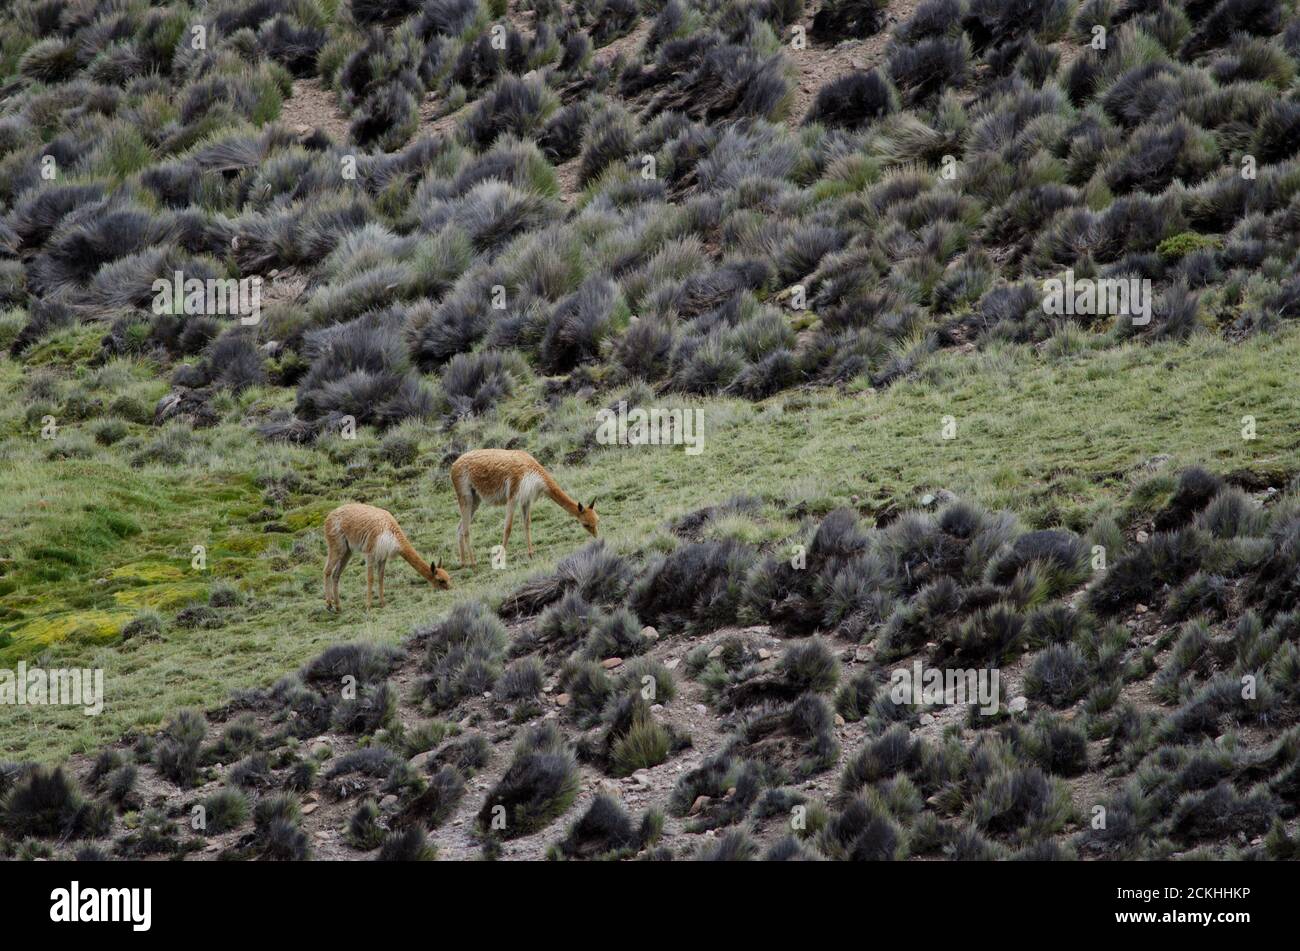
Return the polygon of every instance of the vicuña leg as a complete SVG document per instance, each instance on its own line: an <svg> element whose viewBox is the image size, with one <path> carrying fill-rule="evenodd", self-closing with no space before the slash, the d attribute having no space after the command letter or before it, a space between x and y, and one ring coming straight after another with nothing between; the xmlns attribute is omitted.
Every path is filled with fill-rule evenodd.
<svg viewBox="0 0 1300 951"><path fill-rule="evenodd" d="M506 517L502 545L503 550L507 547L512 528L516 501L513 496L507 501L506 510Z"/></svg>

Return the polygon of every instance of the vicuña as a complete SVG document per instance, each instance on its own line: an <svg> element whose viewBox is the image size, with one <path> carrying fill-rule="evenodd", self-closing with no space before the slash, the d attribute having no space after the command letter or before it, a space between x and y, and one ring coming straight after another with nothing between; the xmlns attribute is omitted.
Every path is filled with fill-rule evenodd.
<svg viewBox="0 0 1300 951"><path fill-rule="evenodd" d="M448 589L452 586L449 574L435 562L431 565L420 558L391 513L375 506L350 502L337 508L325 518L324 530L328 551L324 572L325 600L327 608L339 611L338 583L344 568L353 554L359 552L365 556L367 568L367 610L371 607L373 585L377 573L380 608L384 606L384 581L386 561L396 552L436 588Z"/></svg>
<svg viewBox="0 0 1300 951"><path fill-rule="evenodd" d="M507 506L502 548L508 545L516 504L523 514L528 555L534 554L531 533L531 505L543 493L579 521L592 536L597 536L598 515L595 510L595 500L585 506L565 493L541 464L527 452L515 450L481 449L464 453L451 465L451 477L461 516L457 534L461 564L477 564L470 539L471 524L479 502Z"/></svg>

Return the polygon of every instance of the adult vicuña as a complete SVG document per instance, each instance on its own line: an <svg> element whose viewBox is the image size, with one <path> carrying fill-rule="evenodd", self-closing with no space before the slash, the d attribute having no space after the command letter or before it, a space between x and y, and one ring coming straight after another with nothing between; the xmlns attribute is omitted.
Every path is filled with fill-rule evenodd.
<svg viewBox="0 0 1300 951"><path fill-rule="evenodd" d="M529 557L533 554L531 535L531 505L538 496L544 494L579 521L592 536L596 536L598 519L594 500L587 507L568 496L541 464L527 452L517 450L481 449L464 453L451 465L451 478L458 502L461 518L457 533L461 564L477 564L470 540L470 527L480 500L495 505L505 505L507 510L502 547L508 545L516 503L522 508Z"/></svg>
<svg viewBox="0 0 1300 951"><path fill-rule="evenodd" d="M371 607L373 583L377 572L380 608L384 606L384 578L386 562L396 552L436 588L448 589L452 586L449 574L436 563L431 566L420 558L391 513L378 507L359 503L348 503L337 508L326 516L324 530L328 551L324 574L326 607L339 611L338 583L343 570L353 553L361 552L365 557L367 566L367 610Z"/></svg>

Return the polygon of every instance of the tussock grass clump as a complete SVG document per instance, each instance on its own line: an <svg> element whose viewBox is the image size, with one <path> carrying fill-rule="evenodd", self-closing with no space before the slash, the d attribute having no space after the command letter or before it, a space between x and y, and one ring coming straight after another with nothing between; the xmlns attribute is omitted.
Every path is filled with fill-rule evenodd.
<svg viewBox="0 0 1300 951"><path fill-rule="evenodd" d="M501 616L508 619L533 615L572 591L590 603L611 603L619 601L627 591L633 577L631 567L627 560L600 540L590 543L557 563L554 573L533 578L505 598L501 607ZM636 612L649 623L653 623L642 611Z"/></svg>
<svg viewBox="0 0 1300 951"><path fill-rule="evenodd" d="M46 838L97 838L107 834L112 824L112 810L100 803L86 800L74 780L60 768L52 770L37 768L13 783L0 802L0 826L9 837L22 838L30 836Z"/></svg>
<svg viewBox="0 0 1300 951"><path fill-rule="evenodd" d="M721 541L684 544L649 567L633 588L629 603L638 616L650 624L680 626L691 632L703 633L734 621L740 602L745 573L753 556L749 547L730 539Z"/></svg>
<svg viewBox="0 0 1300 951"><path fill-rule="evenodd" d="M249 800L243 792L237 789L223 789L203 799L201 804L205 812L205 832L211 836L234 830L246 822L250 814Z"/></svg>
<svg viewBox="0 0 1300 951"><path fill-rule="evenodd" d="M203 714L195 710L182 710L164 726L161 737L155 748L154 761L160 773L176 785L183 787L195 785L199 777L200 746L206 734L208 724Z"/></svg>
<svg viewBox="0 0 1300 951"><path fill-rule="evenodd" d="M638 826L616 799L606 793L595 797L583 816L571 825L565 838L555 844L548 853L549 858L575 860L617 860L630 857L638 851L654 845L662 832L663 816L652 810L644 814Z"/></svg>
<svg viewBox="0 0 1300 951"><path fill-rule="evenodd" d="M413 827L401 832L392 833L385 837L376 856L376 861L395 862L434 861L437 857L437 848L427 841L425 833L420 829Z"/></svg>
<svg viewBox="0 0 1300 951"><path fill-rule="evenodd" d="M513 760L501 778L487 794L477 820L479 830L490 838L510 839L542 829L568 809L578 792L578 776L573 753L555 725L548 722L529 729L516 747Z"/></svg>
<svg viewBox="0 0 1300 951"><path fill-rule="evenodd" d="M417 630L415 637L426 645L425 668L432 671L425 682L426 695L435 709L445 709L467 696L489 690L501 674L507 638L505 627L492 611L480 602L463 602L455 606L444 621L427 629Z"/></svg>
<svg viewBox="0 0 1300 951"><path fill-rule="evenodd" d="M434 828L444 823L454 812L464 795L465 783L459 771L453 766L444 766L430 777L424 789L412 798L404 807L398 818L399 823L420 822L428 828Z"/></svg>

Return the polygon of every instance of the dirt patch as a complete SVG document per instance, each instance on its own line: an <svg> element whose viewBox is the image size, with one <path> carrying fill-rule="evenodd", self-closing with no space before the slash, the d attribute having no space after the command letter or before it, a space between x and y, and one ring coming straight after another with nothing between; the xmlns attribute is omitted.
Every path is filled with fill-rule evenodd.
<svg viewBox="0 0 1300 951"><path fill-rule="evenodd" d="M631 32L614 40L594 53L593 64L597 67L606 66L613 62L620 54L630 59L641 47L653 25L653 20L648 18L640 21Z"/></svg>
<svg viewBox="0 0 1300 951"><path fill-rule="evenodd" d="M795 49L789 45L792 34L788 31L783 38L785 58L795 71L793 95L787 121L792 127L802 123L819 90L830 81L855 70L868 70L883 63L886 49L896 27L911 17L920 0L906 0L906 2L890 4L886 27L873 36L860 40L848 40L834 45L814 44L809 37L809 45L803 49ZM806 36L810 37L812 20L824 4L817 3L807 7L799 25L803 27Z"/></svg>
<svg viewBox="0 0 1300 951"><path fill-rule="evenodd" d="M335 92L325 87L319 78L294 80L292 96L283 103L279 121L297 134L304 135L318 128L338 144L346 144L349 140L350 120L339 104Z"/></svg>

